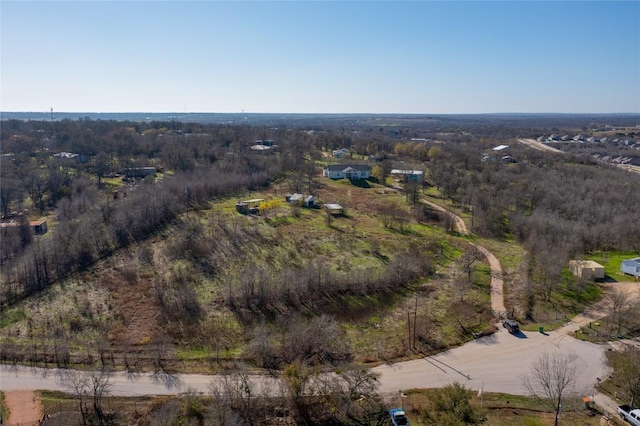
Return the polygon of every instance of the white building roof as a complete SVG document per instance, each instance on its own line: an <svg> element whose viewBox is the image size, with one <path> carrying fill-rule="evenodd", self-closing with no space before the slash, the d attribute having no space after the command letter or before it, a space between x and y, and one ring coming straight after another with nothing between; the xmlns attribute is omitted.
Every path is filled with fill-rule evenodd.
<svg viewBox="0 0 640 426"><path fill-rule="evenodd" d="M394 169L389 173L393 174L412 175L421 175L425 173L423 171L409 170Z"/></svg>

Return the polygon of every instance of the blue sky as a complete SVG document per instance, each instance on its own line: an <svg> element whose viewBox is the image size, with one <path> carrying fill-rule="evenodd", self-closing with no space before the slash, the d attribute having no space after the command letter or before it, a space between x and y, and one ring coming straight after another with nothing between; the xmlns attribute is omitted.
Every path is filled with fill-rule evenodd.
<svg viewBox="0 0 640 426"><path fill-rule="evenodd" d="M131 112L183 112L382 113L606 112L640 112L640 1L501 1L497 2L477 1L373 1L257 1L253 2L189 1L0 1L0 111Z"/></svg>

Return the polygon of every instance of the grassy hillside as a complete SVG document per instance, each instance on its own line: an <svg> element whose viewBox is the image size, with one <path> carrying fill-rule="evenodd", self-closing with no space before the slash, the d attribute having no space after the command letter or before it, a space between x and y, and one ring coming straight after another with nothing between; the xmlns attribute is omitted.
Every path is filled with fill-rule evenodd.
<svg viewBox="0 0 640 426"><path fill-rule="evenodd" d="M269 200L260 216L244 216L235 211L236 198L214 200L204 209L185 213L174 225L151 238L98 262L95 266L42 293L4 311L0 318L0 331L9 361L21 358L35 364L84 364L98 362L134 369L167 368L185 370L218 370L228 361L243 359L262 365L256 343L265 340L275 357L285 362L282 337L304 333L290 324L314 326L314 318L330 318L335 341L345 346L338 356L361 362L373 362L406 356L411 345L426 352L462 342L488 326L488 268L479 268L460 296L460 277L455 260L468 243L447 235L437 226L417 222L403 195L391 189L368 182L364 185L317 179L314 193L321 202L340 203L345 209L345 216L331 217L322 209L293 208L283 201L287 190L287 180L242 197ZM311 349L300 355L310 357L309 361L321 361ZM407 334L407 321L417 325L415 333Z"/></svg>

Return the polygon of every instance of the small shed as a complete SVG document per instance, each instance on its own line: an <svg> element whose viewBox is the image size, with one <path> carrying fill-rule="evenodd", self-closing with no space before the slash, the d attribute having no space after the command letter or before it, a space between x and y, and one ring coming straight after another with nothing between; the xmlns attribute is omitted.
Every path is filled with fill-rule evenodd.
<svg viewBox="0 0 640 426"><path fill-rule="evenodd" d="M572 273L578 277L587 280L591 280L595 281L600 280L604 280L605 276L605 267L594 261L588 260L572 260L569 262L569 266Z"/></svg>
<svg viewBox="0 0 640 426"><path fill-rule="evenodd" d="M631 275L635 277L640 277L640 257L632 259L626 260L621 261L621 273Z"/></svg>
<svg viewBox="0 0 640 426"><path fill-rule="evenodd" d="M339 216L344 214L344 210L342 206L340 204L332 203L327 203L329 204L325 204L325 208L329 211L329 213L335 216Z"/></svg>
<svg viewBox="0 0 640 426"><path fill-rule="evenodd" d="M46 221L42 220L38 220L40 221L31 221L29 224L31 228L35 234L45 234L48 230Z"/></svg>
<svg viewBox="0 0 640 426"><path fill-rule="evenodd" d="M315 196L311 195L306 195L298 193L295 193L291 195L287 195L285 199L289 203L293 205L298 205L306 207L316 207L316 200Z"/></svg>
<svg viewBox="0 0 640 426"><path fill-rule="evenodd" d="M264 199L252 199L250 200L244 200L236 202L236 209L239 213L244 214L259 214L259 207L260 203L264 201Z"/></svg>

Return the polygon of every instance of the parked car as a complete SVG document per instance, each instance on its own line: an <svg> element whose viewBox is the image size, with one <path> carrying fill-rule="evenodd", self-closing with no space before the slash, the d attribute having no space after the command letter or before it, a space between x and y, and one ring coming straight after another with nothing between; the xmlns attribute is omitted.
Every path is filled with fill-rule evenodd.
<svg viewBox="0 0 640 426"><path fill-rule="evenodd" d="M389 415L390 413L391 420L394 426L410 426L410 422L408 420L404 411L400 408L394 408L390 410L389 411Z"/></svg>
<svg viewBox="0 0 640 426"><path fill-rule="evenodd" d="M617 408L618 413L622 419L626 421L635 426L640 426L640 409L632 409L632 407L628 405L622 405Z"/></svg>
<svg viewBox="0 0 640 426"><path fill-rule="evenodd" d="M515 334L519 333L519 324L514 320L508 319L503 321L503 327L505 327L511 334Z"/></svg>

